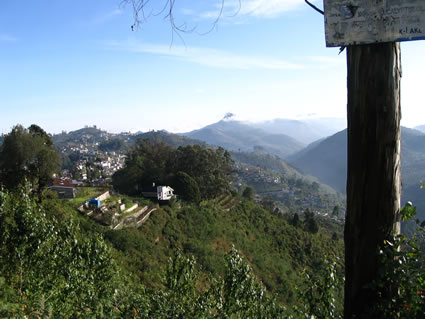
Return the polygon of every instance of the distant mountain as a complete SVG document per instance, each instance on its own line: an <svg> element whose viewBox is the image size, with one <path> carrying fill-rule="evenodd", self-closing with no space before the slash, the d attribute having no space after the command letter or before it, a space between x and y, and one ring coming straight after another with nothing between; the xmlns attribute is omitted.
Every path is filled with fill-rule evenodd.
<svg viewBox="0 0 425 319"><path fill-rule="evenodd" d="M422 125L414 127L414 129L418 130L425 133L425 125Z"/></svg>
<svg viewBox="0 0 425 319"><path fill-rule="evenodd" d="M347 169L346 165L347 159L347 130L344 130L312 146L308 146L308 150L303 150L289 158L288 161L297 168L304 174L310 174L318 178L321 182L329 185L338 191L345 193ZM403 201L411 200L418 209L421 218L425 218L425 190L420 188L421 181L425 181L425 134L420 131L403 127L401 132L402 144L402 165Z"/></svg>
<svg viewBox="0 0 425 319"><path fill-rule="evenodd" d="M158 131L152 131L144 133L139 132L134 134L128 133L120 133L116 134L101 130L94 127L88 127L77 130L54 135L52 137L55 146L59 149L64 146L70 146L82 144L87 144L94 145L95 149L100 148L98 149L108 148L108 142L112 144L120 144L119 150L125 151L136 142L136 140L140 138L145 139L162 141L174 147L196 144L205 145L205 142L176 134L170 133L164 130Z"/></svg>
<svg viewBox="0 0 425 319"><path fill-rule="evenodd" d="M332 187L336 190L342 193L345 193L345 189L347 170L346 165L347 157L346 153L347 137L347 131L346 129L321 141L313 143L303 150L287 159L289 163L293 164L297 168L303 173L315 176L322 182Z"/></svg>
<svg viewBox="0 0 425 319"><path fill-rule="evenodd" d="M285 134L303 143L308 144L314 141L330 136L343 129L346 128L346 120L341 118L323 118L319 119L298 120L284 119L275 119L268 121L251 124L254 127L262 129L270 133L277 134Z"/></svg>
<svg viewBox="0 0 425 319"><path fill-rule="evenodd" d="M75 131L63 132L52 136L52 140L56 147L60 147L70 143L101 143L115 135L102 130L95 127L86 127Z"/></svg>
<svg viewBox="0 0 425 319"><path fill-rule="evenodd" d="M214 145L221 146L227 149L237 151L242 151L263 150L272 154L277 155L283 158L292 154L302 149L306 145L287 135L269 133L262 129L253 127L247 124L233 120L223 120L207 126L201 129L181 134L188 137L204 141L209 144Z"/></svg>

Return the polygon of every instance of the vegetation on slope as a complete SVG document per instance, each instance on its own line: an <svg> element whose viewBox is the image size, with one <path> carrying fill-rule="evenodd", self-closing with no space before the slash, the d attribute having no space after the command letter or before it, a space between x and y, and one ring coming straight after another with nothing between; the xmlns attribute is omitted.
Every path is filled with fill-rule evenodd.
<svg viewBox="0 0 425 319"><path fill-rule="evenodd" d="M116 248L108 248L101 236L105 229L72 213L67 202L61 207L55 199L45 199L43 204L38 204L22 189L19 193L0 192L0 271L0 316L22 318L26 317L103 318L157 318L182 317L211 318L245 318L249 317L286 318L294 311L301 311L299 306L289 310L273 300L258 279L262 279L269 288L280 291L273 282L281 275L290 279L297 276L288 272L290 266L302 269L301 260L295 260L291 255L299 249L307 249L305 259L315 256L309 264L317 271L322 268L326 277L326 270L316 249L333 249L319 242L327 236L314 238L300 229L291 230L291 226L281 217L274 216L247 201L223 199L222 204L209 201L200 206L189 206L181 209L167 208L154 214L141 230L109 231L104 235ZM285 302L296 301L295 290L289 283L286 289L294 292L284 292ZM285 237L287 232L301 241L293 247ZM334 310L334 306L323 303L319 308L330 314ZM321 288L327 280L319 275L317 280L309 281L308 286L319 281ZM232 243L247 255L247 262L242 259ZM219 206L228 207L229 202L236 206L228 211L215 207ZM285 264L283 256L293 261L293 265ZM301 242L307 238L307 248ZM339 244L332 248L337 252ZM309 287L301 290L308 293Z"/></svg>
<svg viewBox="0 0 425 319"><path fill-rule="evenodd" d="M322 227L317 235L307 231L301 220L297 226L290 225L286 217L274 215L247 200L243 200L227 212L213 201L203 202L201 206L189 205L179 209L166 207L155 212L140 230L128 229L117 231L108 231L104 236L117 250L124 267L136 276L135 280L153 287L159 284L160 275L157 271L169 257L171 252L177 248L187 255L194 255L205 273L222 276L224 272L223 258L233 245L246 256L257 276L268 290L279 295L284 302L292 304L295 300L296 294L295 287L300 285L300 274L305 268L315 273L323 270L326 257L331 258L342 257L342 240L332 239L333 230ZM341 226L338 232L341 239Z"/></svg>

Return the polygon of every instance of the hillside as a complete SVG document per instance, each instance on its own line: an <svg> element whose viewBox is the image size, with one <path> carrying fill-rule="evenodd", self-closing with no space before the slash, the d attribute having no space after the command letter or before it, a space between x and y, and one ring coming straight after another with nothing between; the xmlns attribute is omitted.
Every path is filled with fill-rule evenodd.
<svg viewBox="0 0 425 319"><path fill-rule="evenodd" d="M144 139L162 141L174 147L184 146L197 144L201 145L205 145L205 142L204 142L175 134L162 130L158 131L152 131L144 133L139 132L135 134L129 133L120 133L116 134L101 130L95 127L86 127L75 131L65 132L53 135L52 139L56 148L61 149L69 149L78 145L83 144L92 150L113 151L120 151L125 153L139 138ZM0 137L1 142L2 137Z"/></svg>
<svg viewBox="0 0 425 319"><path fill-rule="evenodd" d="M275 155L277 155L283 158L300 150L306 145L287 135L281 134L273 134L261 129L252 127L241 122L230 120L223 120L218 122L197 130L181 134L185 136L204 141L209 144L223 147L229 150L238 151L251 151L254 149L261 149Z"/></svg>
<svg viewBox="0 0 425 319"><path fill-rule="evenodd" d="M346 176L346 154L347 144L346 137L347 131L344 130L324 140L307 151L303 151L291 157L290 162L302 172L306 174L310 174L317 177L320 181L329 185L341 192L345 192ZM425 218L425 198L423 192L420 188L421 182L425 180L425 134L416 130L403 127L401 133L402 145L402 182L403 186L402 203L408 200L412 201L417 208L421 218Z"/></svg>
<svg viewBox="0 0 425 319"><path fill-rule="evenodd" d="M158 286L161 274L160 270L175 249L179 249L186 255L194 255L205 273L222 276L224 272L223 258L233 245L247 258L257 277L261 280L268 290L278 295L279 300L292 304L295 299L295 285L302 285L300 274L304 268L318 272L324 265L324 256L342 256L342 227L329 221L319 219L320 231L316 235L303 230L302 222L296 227L289 224L287 218L275 216L248 201L234 201L230 210L225 207L231 198L222 198L214 201L205 202L200 207L186 206L180 209L165 207L154 212L149 219L139 230L133 229L106 232L105 237L117 249L116 256L120 261L122 267L133 273L134 279L152 287ZM330 239L335 231L337 235L337 240Z"/></svg>
<svg viewBox="0 0 425 319"><path fill-rule="evenodd" d="M67 132L61 132L63 133L53 135L52 138L54 145L59 148L68 144L83 143L87 143L94 144L102 142L116 135L112 134L97 128L98 127L86 127L75 131Z"/></svg>
<svg viewBox="0 0 425 319"><path fill-rule="evenodd" d="M145 139L152 141L156 140L157 141L163 142L173 147L177 148L181 146L195 145L199 145L206 146L206 143L200 140L172 133L162 130L158 131L152 131L131 136L131 143L130 145L134 144L136 140L140 138Z"/></svg>
<svg viewBox="0 0 425 319"><path fill-rule="evenodd" d="M305 174L310 174L318 178L323 183L329 185L341 193L345 193L346 175L347 175L346 164L347 159L346 154L346 129L325 139L317 144L317 143L298 153L289 158L288 161Z"/></svg>
<svg viewBox="0 0 425 319"><path fill-rule="evenodd" d="M335 280L342 282L343 266L342 226L329 219L321 218L306 210L305 215L276 216L239 196L223 196L194 205L182 202L164 206L157 206L145 223L120 230L114 230L75 210L86 198L101 193L101 189L81 189L81 197L74 201L61 201L48 194L40 203L26 193L10 193L0 190L1 203L0 212L1 273L0 280L0 317L14 318L29 317L36 313L49 317L119 318L233 318L258 318L268 312L267 318L305 318L312 304L322 305L321 295L336 297L329 311L341 313L342 305L342 288ZM303 297L302 292L310 291L313 284L318 294L313 300ZM324 286L327 280L334 281L335 286ZM120 197L123 203L134 199L126 197ZM202 316L206 310L213 312L208 316ZM253 307L257 308L253 316Z"/></svg>
<svg viewBox="0 0 425 319"><path fill-rule="evenodd" d="M329 187L319 183L317 179L311 176L304 176L276 155L272 155L258 147L255 152L232 152L231 155L236 163L235 167L236 171L233 182L233 188L241 192L247 185L253 187L259 199L266 198L275 201L273 205L284 213L301 210L308 208L325 212L331 211L334 206L344 207L343 196L336 194L334 190ZM136 134L123 133L119 134L112 134L92 127L55 135L56 147L60 149L63 159L63 169L71 173L73 177L77 179L86 176L91 181L100 176L108 178L125 165L125 157L129 155L131 148L135 145L137 140L147 140L151 142L163 142L174 148L192 145L200 145L204 147L212 147L203 142L192 138L163 131L154 131ZM175 158L172 164L170 162L169 167L175 166ZM123 182L128 180L128 176L122 178ZM160 157L153 162L161 161ZM98 184L102 179L95 180ZM94 168L93 173L90 167Z"/></svg>
<svg viewBox="0 0 425 319"><path fill-rule="evenodd" d="M234 183L235 188L242 192L246 184L253 188L260 202L264 202L264 206L273 207L283 213L303 211L308 208L323 214L330 213L335 206L339 206L343 217L345 209L345 196L326 185L319 182L315 177L303 175L294 168L278 157L262 152L231 152L232 158L236 161L235 165L236 171L236 179Z"/></svg>
<svg viewBox="0 0 425 319"><path fill-rule="evenodd" d="M252 124L253 127L259 128L274 134L285 134L305 144L311 143L315 141L332 135L346 127L346 120L337 118L321 118L317 119L296 120L286 119L276 119Z"/></svg>

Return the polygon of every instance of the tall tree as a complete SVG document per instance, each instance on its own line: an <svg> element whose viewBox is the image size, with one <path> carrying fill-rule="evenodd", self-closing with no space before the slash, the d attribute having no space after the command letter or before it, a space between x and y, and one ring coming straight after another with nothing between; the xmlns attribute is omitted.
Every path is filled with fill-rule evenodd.
<svg viewBox="0 0 425 319"><path fill-rule="evenodd" d="M31 126L27 129L20 125L16 125L9 134L4 137L4 142L0 149L0 174L1 182L7 189L15 189L26 180L32 184L32 188L38 192L48 184L52 178L54 173L58 171L60 167L60 157L57 151L54 149L52 141L45 131L36 125Z"/></svg>
<svg viewBox="0 0 425 319"><path fill-rule="evenodd" d="M252 201L253 199L254 201L254 189L252 187L248 186L244 189L244 190L242 194L242 196L248 200Z"/></svg>

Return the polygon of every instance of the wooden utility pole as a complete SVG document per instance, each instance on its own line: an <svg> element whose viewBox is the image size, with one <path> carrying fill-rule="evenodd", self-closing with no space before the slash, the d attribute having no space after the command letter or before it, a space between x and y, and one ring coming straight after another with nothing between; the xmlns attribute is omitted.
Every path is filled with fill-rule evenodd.
<svg viewBox="0 0 425 319"><path fill-rule="evenodd" d="M345 271L346 275L344 313L344 318L369 318L368 312L380 299L365 287L376 278L380 263L379 247L383 245L384 239L389 239L393 231L399 231L400 192L401 185L400 176L400 86L401 68L399 43L389 42L362 46L356 45L347 47L348 95L347 117L348 121L348 146L347 211L345 227Z"/></svg>
<svg viewBox="0 0 425 319"><path fill-rule="evenodd" d="M379 278L378 273L383 264L379 251L384 245L384 240L391 238L394 232L400 232L400 194L401 190L400 169L400 90L401 62L399 41L405 41L425 39L425 2L421 0L372 1L368 0L324 0L326 45L330 47L335 46L347 46L348 103L347 108L348 129L347 198L347 211L344 236L345 242L345 288L344 315L345 319L381 318L380 313L370 313L379 303L381 298L369 286ZM397 292L397 287L386 287L389 295Z"/></svg>

